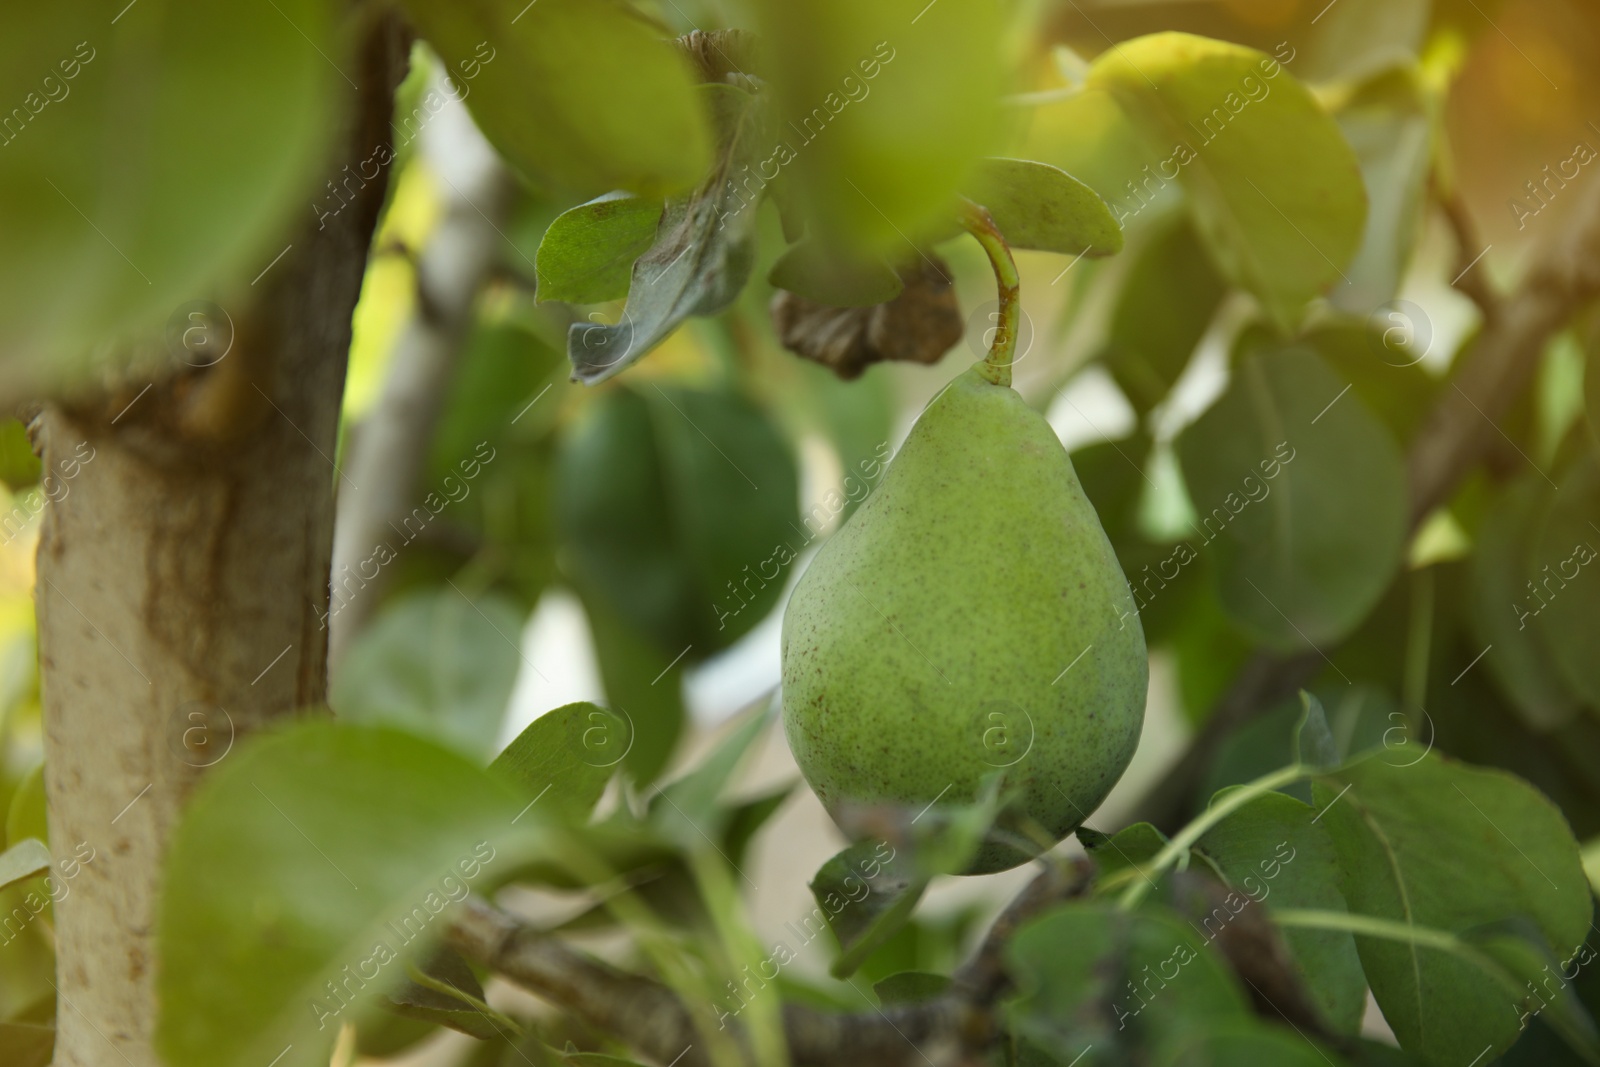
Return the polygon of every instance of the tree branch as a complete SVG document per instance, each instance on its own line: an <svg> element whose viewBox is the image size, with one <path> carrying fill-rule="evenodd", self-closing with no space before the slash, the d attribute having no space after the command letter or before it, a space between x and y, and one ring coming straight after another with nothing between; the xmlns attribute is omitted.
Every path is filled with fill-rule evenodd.
<svg viewBox="0 0 1600 1067"><path fill-rule="evenodd" d="M1533 250L1530 269L1509 298L1489 300L1495 314L1487 316L1483 332L1458 361L1458 367L1414 440L1408 458L1411 532L1449 498L1454 489L1502 432L1497 423L1527 388L1546 344L1586 302L1600 295L1600 181L1592 178L1572 216L1560 231L1551 233ZM1237 728L1310 681L1322 662L1322 653L1314 650L1285 657L1257 652L1241 670L1183 756L1138 805L1134 816L1168 830L1180 825L1220 743Z"/></svg>
<svg viewBox="0 0 1600 1067"><path fill-rule="evenodd" d="M864 1063L893 1067L965 1063L997 1040L999 1032L991 1009L1011 986L1002 966L1005 946L1020 925L1058 902L1084 894L1093 881L1093 863L1082 858L1069 865L1050 865L1000 914L972 960L957 973L950 994L918 1004L857 1013L832 1013L786 1003L782 1018L794 1067L841 1067ZM449 943L459 952L660 1061L688 1067L708 1067L693 1010L664 985L598 961L480 899L468 899L449 931ZM706 1004L699 1025L723 1024L714 1005Z"/></svg>

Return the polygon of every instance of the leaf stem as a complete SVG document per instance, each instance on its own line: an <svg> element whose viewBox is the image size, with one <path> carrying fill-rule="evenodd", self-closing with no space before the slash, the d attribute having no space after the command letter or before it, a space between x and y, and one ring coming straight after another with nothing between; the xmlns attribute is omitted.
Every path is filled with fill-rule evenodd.
<svg viewBox="0 0 1600 1067"><path fill-rule="evenodd" d="M980 371L987 380L999 386L1010 386L1020 317L1020 279L1009 247L988 211L970 200L962 199L960 220L963 227L974 236L987 254L996 277L999 309L992 343Z"/></svg>
<svg viewBox="0 0 1600 1067"><path fill-rule="evenodd" d="M1258 797L1305 777L1313 769L1303 764L1295 763L1279 769L1228 792L1222 800L1210 806L1175 835L1150 863L1142 869L1146 877L1130 884L1119 900L1119 910L1130 911L1138 905L1158 878L1210 829L1239 808Z"/></svg>

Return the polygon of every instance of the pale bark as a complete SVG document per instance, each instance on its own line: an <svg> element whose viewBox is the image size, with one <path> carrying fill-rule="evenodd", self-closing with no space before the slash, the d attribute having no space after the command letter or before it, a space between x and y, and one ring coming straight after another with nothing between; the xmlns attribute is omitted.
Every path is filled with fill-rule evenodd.
<svg viewBox="0 0 1600 1067"><path fill-rule="evenodd" d="M83 842L96 851L57 906L58 1067L156 1067L155 924L162 856L173 824L204 767L222 761L229 742L324 699L326 667L325 611L336 476L332 466L350 325L385 180L382 174L319 229L309 205L322 177L307 192L306 224L284 235L294 246L230 312L237 330L232 351L217 365L102 400L47 408L33 423L47 469L60 479L44 518L38 555L37 603L50 839L59 857ZM364 43L346 129L327 168L330 178L387 142L392 89L404 65L404 40L387 23ZM80 463L69 479L59 464Z"/></svg>

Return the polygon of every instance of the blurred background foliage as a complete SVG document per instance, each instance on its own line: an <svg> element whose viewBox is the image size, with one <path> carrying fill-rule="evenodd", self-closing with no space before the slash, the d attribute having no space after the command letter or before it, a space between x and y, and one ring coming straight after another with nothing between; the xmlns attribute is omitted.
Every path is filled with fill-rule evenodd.
<svg viewBox="0 0 1600 1067"><path fill-rule="evenodd" d="M965 15L885 64L873 108L849 107L718 252L749 276L712 316L669 315L659 344L620 376L591 387L574 383L567 352L588 329L631 323L624 266L650 251L655 216L628 232L628 206L606 214L622 258L573 268L545 236L558 217L619 185L656 198L690 186L729 135L698 123L693 85L640 103L666 116L663 137L619 146L632 129L556 136L499 107L497 82L555 58L505 49L470 83L460 73L481 29L443 5L408 4L444 59L420 43L396 114L407 115L449 74L472 88L467 105L516 178L487 213L486 260L409 495L432 516L400 538L335 665L331 705L351 721L398 721L483 761L545 709L586 698L626 711L632 731L626 765L641 786L705 748L705 732L776 685L778 610L808 556L870 491L922 404L985 346L994 289L987 262L965 238L932 242L953 273L965 334L937 366L875 364L851 382L785 351L772 325L770 272L786 253L785 197L804 206L836 269L931 242L960 172L985 153L1050 162L1093 188L1122 226L1123 251L1105 258L1018 252L1026 324L1015 386L1059 430L1135 591L1154 666L1145 750L1101 819L1129 812L1257 650L1321 654L1312 688L1351 736L1387 736L1518 774L1553 798L1581 840L1600 839L1600 578L1589 572L1600 538L1600 321L1589 308L1558 332L1488 459L1414 531L1407 510L1405 452L1482 326L1482 310L1453 283L1471 270L1504 292L1526 271L1529 249L1563 227L1580 197L1546 169L1596 158L1600 10L1579 0L1196 0L1017 2L949 6ZM355 321L340 447L347 456L383 409L407 325L429 311L419 262L460 223L450 141L429 131L400 154ZM7 841L43 835L30 564L42 500L51 490L14 420L0 430L0 795L10 796ZM777 122L801 118L918 3L793 5L642 2L618 34L744 26L789 43L769 66ZM1258 50L1282 68L1247 105L1275 116L1265 143L1241 119L1171 176L1172 145L1149 138L1141 80L1168 78L1199 121L1259 57L1217 50L1199 83L1133 38L1174 29ZM879 948L860 971L867 980L950 967L995 898L970 891L944 900ZM1229 737L1196 798L1286 763L1299 705L1284 704ZM0 1020L48 1015L49 917L0 950ZM102 334L137 318L120 287L74 328ZM1504 1062L1557 1062L1565 1053L1539 1024ZM566 294L593 304L541 299L546 262L562 278L601 278ZM812 970L792 995L837 1004L850 990ZM1310 206L1283 206L1320 228L1309 237L1261 189L1301 191ZM374 1055L425 1035L427 1026L361 1035ZM793 773L771 752L745 787L752 796ZM31 358L67 342L43 329L7 339ZM313 118L260 140L315 145L321 116ZM262 111L264 123L301 109L302 79ZM180 286L212 265L184 263L160 282ZM575 7L547 0L553 34ZM824 855L833 850L815 817L804 825ZM25 884L0 892L0 914L20 900ZM854 173L870 183L854 197L838 180Z"/></svg>

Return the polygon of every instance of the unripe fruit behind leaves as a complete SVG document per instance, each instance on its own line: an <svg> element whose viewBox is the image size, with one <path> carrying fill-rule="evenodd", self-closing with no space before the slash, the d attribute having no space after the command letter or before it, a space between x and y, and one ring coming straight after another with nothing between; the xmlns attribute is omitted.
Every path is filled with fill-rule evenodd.
<svg viewBox="0 0 1600 1067"><path fill-rule="evenodd" d="M787 738L803 775L837 821L850 805L895 804L913 808L974 800L985 777L1003 770L1024 814L1058 841L1094 811L1126 769L1140 736L1147 683L1146 645L1124 576L1066 452L1046 421L1009 388L989 383L974 368L962 374L926 408L877 490L823 547L800 580L785 612L782 639L783 717ZM968 874L1003 870L1026 860L1012 835L985 843Z"/></svg>

